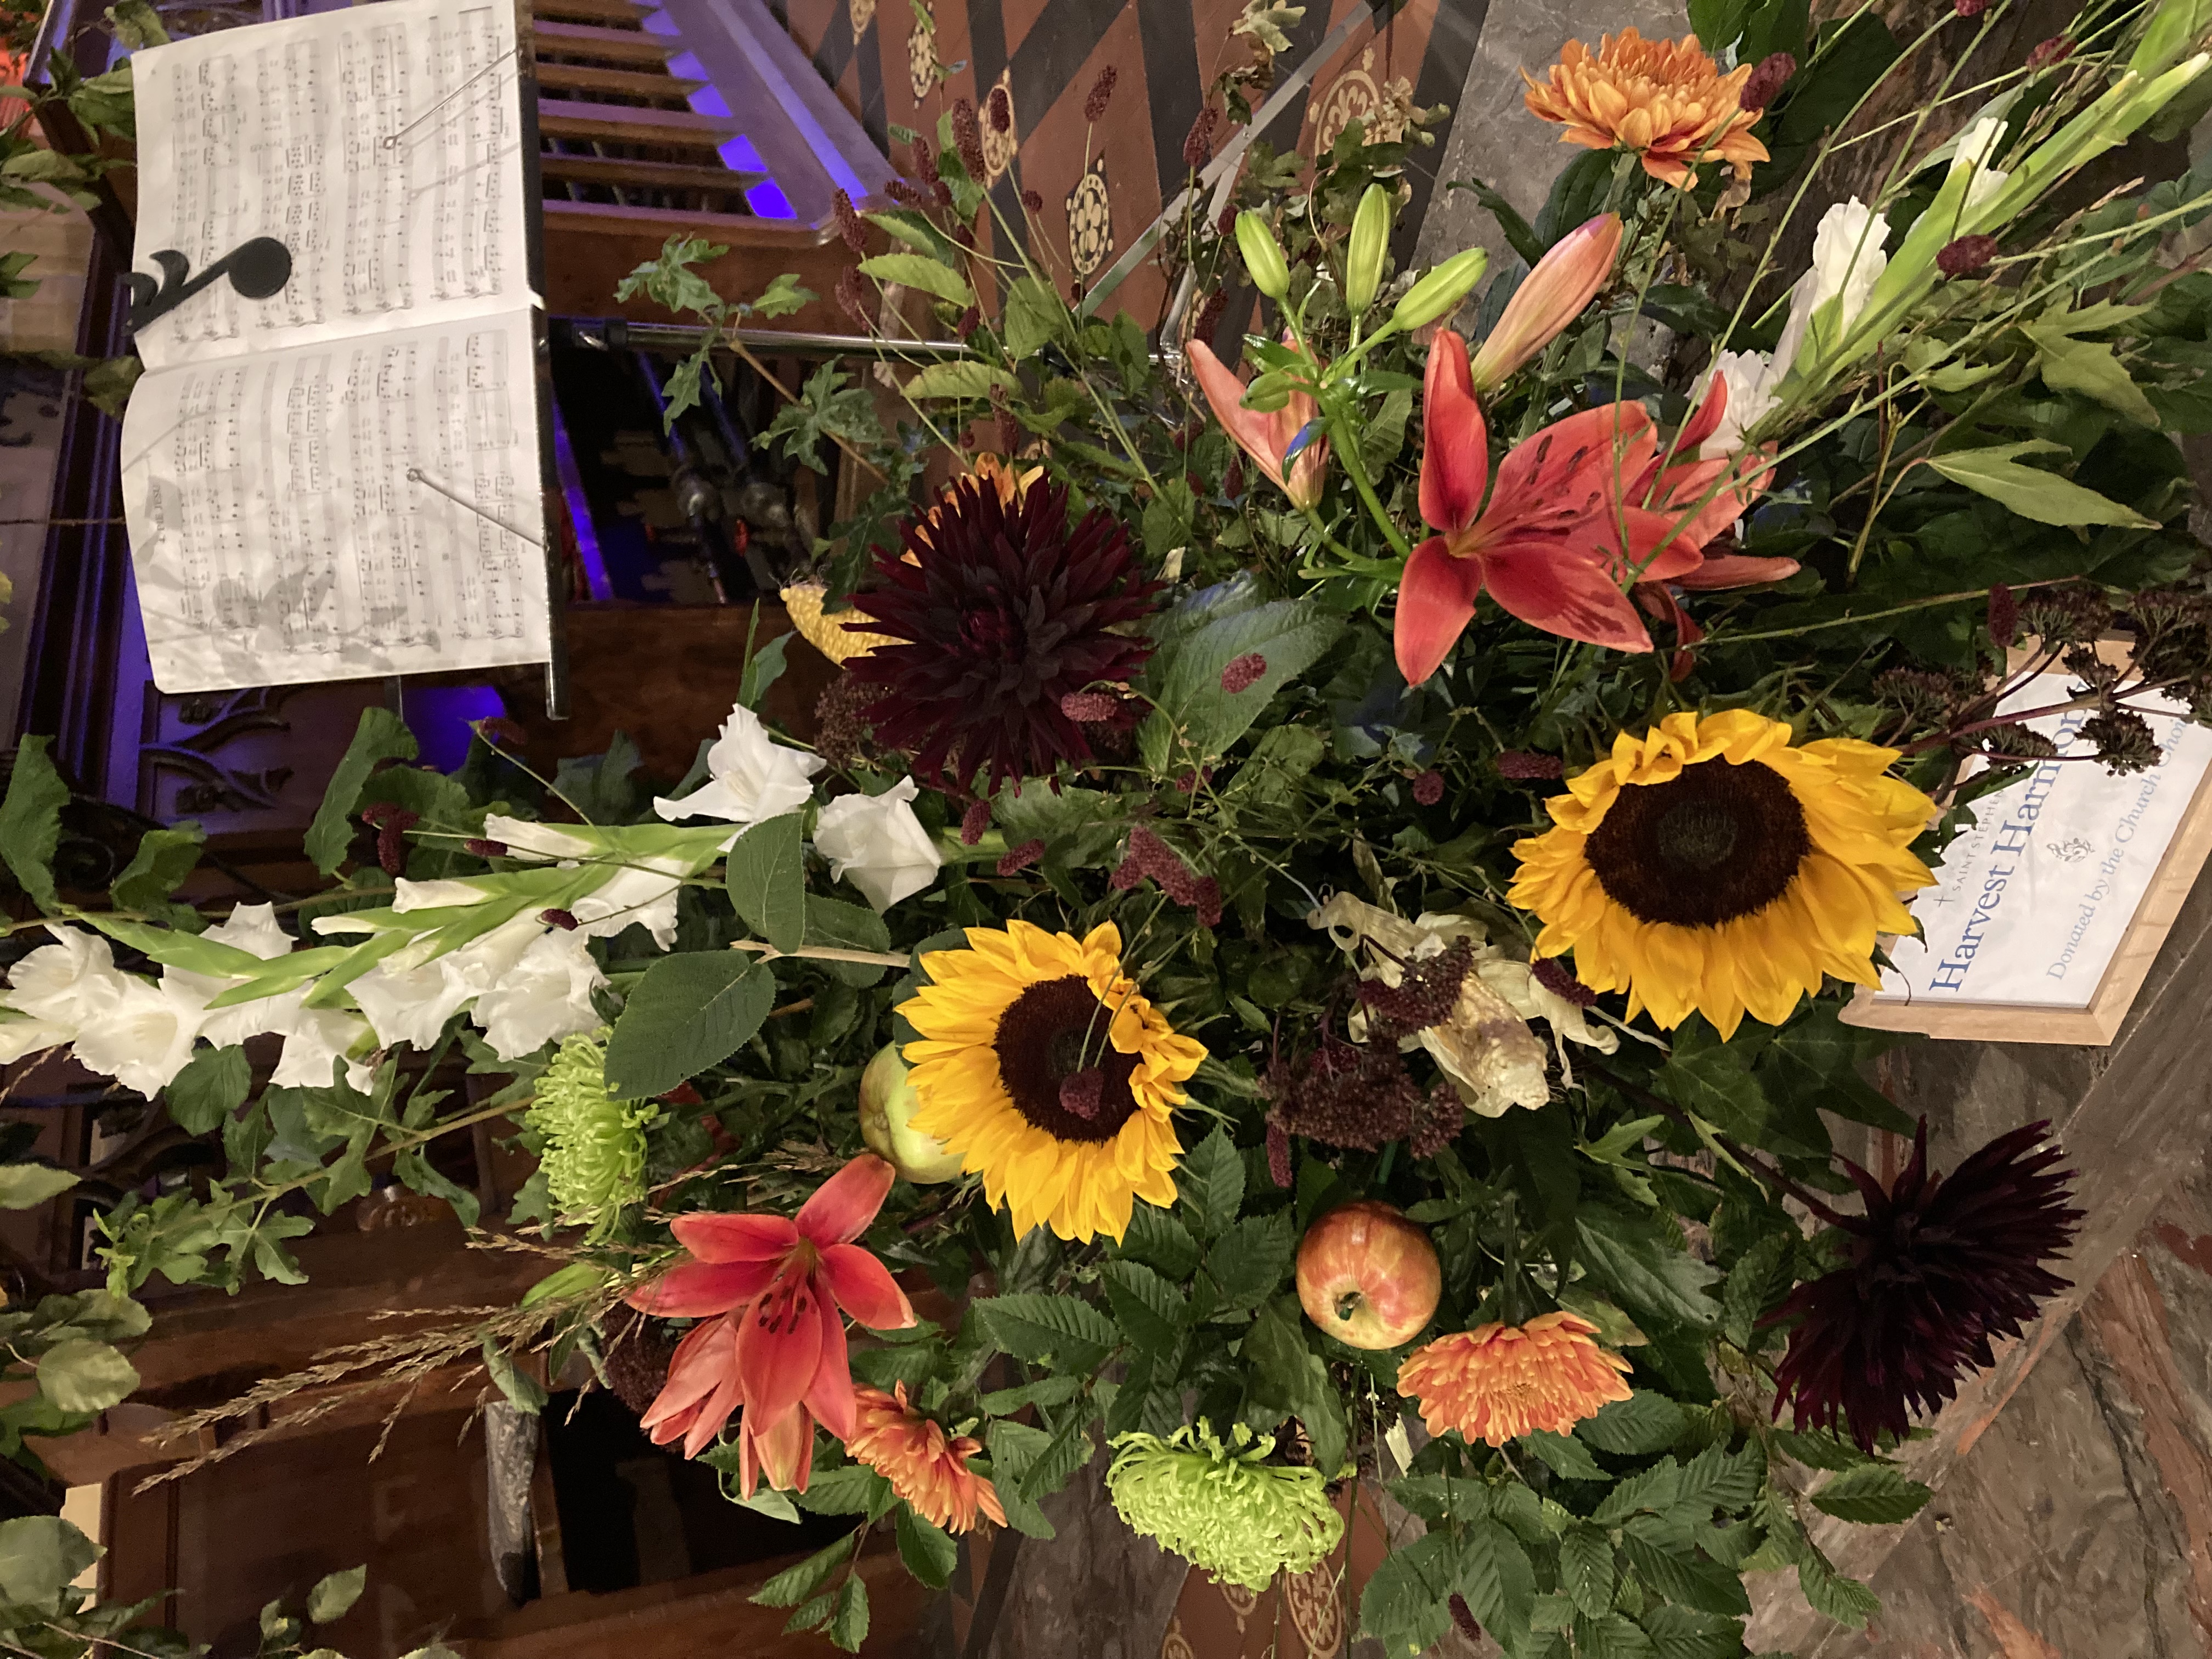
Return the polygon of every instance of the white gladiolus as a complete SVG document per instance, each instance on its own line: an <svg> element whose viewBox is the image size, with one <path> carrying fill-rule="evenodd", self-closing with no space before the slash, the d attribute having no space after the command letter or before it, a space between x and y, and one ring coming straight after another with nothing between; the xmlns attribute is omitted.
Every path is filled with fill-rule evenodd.
<svg viewBox="0 0 2212 1659"><path fill-rule="evenodd" d="M78 1027L72 1048L76 1060L88 1068L112 1077L127 1088L149 1097L166 1087L189 1062L204 1013L204 1003L191 991L171 982L158 983L125 974L120 995L94 1020Z"/></svg>
<svg viewBox="0 0 2212 1659"><path fill-rule="evenodd" d="M31 951L15 965L5 1000L10 1007L57 1029L73 1031L93 1023L121 1000L132 977L115 968L110 941L97 933L49 923L48 931L58 942Z"/></svg>
<svg viewBox="0 0 2212 1659"><path fill-rule="evenodd" d="M1832 299L1840 300L1833 338L1842 339L1863 308L1874 287L1887 268L1887 222L1855 197L1828 208L1816 230L1811 266L1793 289L1788 319L1772 359L1785 369L1795 362L1815 313Z"/></svg>
<svg viewBox="0 0 2212 1659"><path fill-rule="evenodd" d="M752 711L740 705L734 707L708 755L708 782L681 799L656 799L653 804L657 815L671 822L701 817L720 818L746 826L799 810L812 800L812 777L827 764L821 757L775 744L763 724Z"/></svg>
<svg viewBox="0 0 2212 1659"><path fill-rule="evenodd" d="M1718 428L1699 447L1698 459L1728 459L1744 449L1744 432L1776 407L1778 388L1784 372L1774 356L1756 351L1736 352L1724 351L1716 354L1712 371L1700 393L1699 402L1717 376L1726 386L1727 403Z"/></svg>
<svg viewBox="0 0 2212 1659"><path fill-rule="evenodd" d="M546 1042L594 1029L601 1023L592 1004L592 992L607 982L590 954L584 934L556 930L538 938L527 947L516 964L477 1000L471 1015L499 1058L511 1060L535 1052Z"/></svg>
<svg viewBox="0 0 2212 1659"><path fill-rule="evenodd" d="M295 990L204 1013L198 1032L217 1048L236 1046L252 1036L289 1033L298 1018L308 988L303 986ZM254 905L237 904L226 921L206 928L200 938L238 948L266 961L289 955L294 941L276 920L272 904ZM202 1007L240 980L200 974L169 965L163 969L162 982L180 994L197 999Z"/></svg>
<svg viewBox="0 0 2212 1659"><path fill-rule="evenodd" d="M383 1047L405 1042L419 1049L433 1047L447 1020L495 984L546 929L532 917L518 917L465 945L420 963L410 963L404 952L373 968L351 982L350 990Z"/></svg>
<svg viewBox="0 0 2212 1659"><path fill-rule="evenodd" d="M351 1051L372 1036L371 1026L360 1014L342 1009L301 1010L289 1032L270 1081L280 1087L329 1088L331 1085L334 1061L345 1060L347 1083L358 1091L367 1091L374 1079L374 1067L350 1057Z"/></svg>
<svg viewBox="0 0 2212 1659"><path fill-rule="evenodd" d="M878 796L847 795L828 802L820 812L815 836L816 848L830 861L833 879L850 878L878 912L932 884L942 863L941 854L911 808L919 789L910 776Z"/></svg>
<svg viewBox="0 0 2212 1659"><path fill-rule="evenodd" d="M1960 136L1949 167L1954 175L1963 169L1971 171L1961 213L1968 216L2002 191L2010 176L2008 172L1990 167L1989 162L2002 137L2007 121L2002 114L1981 116L1971 124Z"/></svg>

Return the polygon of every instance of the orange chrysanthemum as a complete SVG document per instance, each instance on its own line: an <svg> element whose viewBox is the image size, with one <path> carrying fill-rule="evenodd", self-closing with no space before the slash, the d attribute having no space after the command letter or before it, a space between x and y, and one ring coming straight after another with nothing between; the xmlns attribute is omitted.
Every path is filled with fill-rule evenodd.
<svg viewBox="0 0 2212 1659"><path fill-rule="evenodd" d="M1741 108L1740 94L1753 67L1747 64L1724 75L1692 33L1677 41L1645 41L1633 27L1602 38L1596 55L1580 41L1568 40L1545 83L1523 72L1527 108L1539 118L1564 125L1561 141L1601 149L1620 147L1640 154L1644 169L1653 178L1686 189L1695 182L1694 163L1710 158L1729 162L1739 179L1747 179L1752 163L1769 160L1767 150L1750 131L1760 112Z"/></svg>
<svg viewBox="0 0 2212 1659"><path fill-rule="evenodd" d="M856 1430L845 1443L850 1455L886 1477L896 1495L932 1522L953 1533L972 1529L979 1512L1002 1526L1006 1519L992 1481L969 1470L967 1461L982 1449L971 1437L948 1437L940 1425L908 1408L905 1384L898 1383L895 1397L868 1387L856 1388Z"/></svg>
<svg viewBox="0 0 2212 1659"><path fill-rule="evenodd" d="M1610 1401L1626 1400L1631 1391L1621 1378L1630 1363L1592 1341L1596 1326L1563 1310L1540 1316L1517 1328L1494 1322L1437 1339L1410 1356L1401 1367L1397 1392L1419 1401L1421 1415L1432 1435L1455 1429L1469 1443L1480 1438L1494 1447L1535 1430L1562 1434Z"/></svg>

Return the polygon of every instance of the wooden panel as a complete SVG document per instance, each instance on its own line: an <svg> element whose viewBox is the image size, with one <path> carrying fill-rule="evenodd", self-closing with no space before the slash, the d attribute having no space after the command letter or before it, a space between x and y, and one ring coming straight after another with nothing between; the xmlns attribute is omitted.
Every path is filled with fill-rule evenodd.
<svg viewBox="0 0 2212 1659"><path fill-rule="evenodd" d="M663 71L614 69L599 65L549 63L540 60L537 72L540 86L565 89L588 90L647 98L681 99L708 83L702 80L678 77Z"/></svg>
<svg viewBox="0 0 2212 1659"><path fill-rule="evenodd" d="M558 100L539 100L539 131L546 137L582 138L632 143L698 147L712 151L741 130L735 119L687 111L666 111Z"/></svg>
<svg viewBox="0 0 2212 1659"><path fill-rule="evenodd" d="M641 189L699 190L732 194L768 177L765 173L736 171L717 165L694 165L548 153L541 155L541 173L544 178L615 186L632 185ZM560 205L558 195L548 191L549 203Z"/></svg>
<svg viewBox="0 0 2212 1659"><path fill-rule="evenodd" d="M677 44L668 38L635 30L610 28L585 24L548 21L541 19L532 23L537 50L625 62L662 63L672 54Z"/></svg>
<svg viewBox="0 0 2212 1659"><path fill-rule="evenodd" d="M589 317L620 315L641 321L683 321L641 295L619 305L613 298L617 286L639 264L654 260L670 234L704 237L732 251L697 270L718 293L732 299L753 297L779 274L788 270L817 297L796 313L762 321L763 326L795 331L846 331L853 325L833 298L840 276L856 262L830 224L812 225L732 216L562 201L549 199L544 209L549 249L547 301L553 314Z"/></svg>
<svg viewBox="0 0 2212 1659"><path fill-rule="evenodd" d="M535 0L532 9L534 17L600 21L617 24L638 24L645 15L658 9L653 5L635 3L634 0Z"/></svg>

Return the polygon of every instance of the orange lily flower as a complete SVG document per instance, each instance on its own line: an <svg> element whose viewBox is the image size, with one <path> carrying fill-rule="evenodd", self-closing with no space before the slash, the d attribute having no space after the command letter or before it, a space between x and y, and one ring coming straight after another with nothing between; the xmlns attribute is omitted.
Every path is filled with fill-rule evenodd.
<svg viewBox="0 0 2212 1659"><path fill-rule="evenodd" d="M1247 387L1203 340L1192 340L1188 356L1204 395L1222 428L1301 510L1313 506L1320 498L1330 448L1326 438L1316 435L1285 465L1285 456L1303 430L1318 416L1315 398L1303 392L1293 392L1281 409L1270 412L1250 410L1242 404Z"/></svg>
<svg viewBox="0 0 2212 1659"><path fill-rule="evenodd" d="M1469 364L1472 385L1477 394L1491 390L1539 351L1578 317L1610 276L1622 240L1622 222L1617 215L1606 212L1589 220L1559 240L1538 262L1508 301L1498 322Z"/></svg>

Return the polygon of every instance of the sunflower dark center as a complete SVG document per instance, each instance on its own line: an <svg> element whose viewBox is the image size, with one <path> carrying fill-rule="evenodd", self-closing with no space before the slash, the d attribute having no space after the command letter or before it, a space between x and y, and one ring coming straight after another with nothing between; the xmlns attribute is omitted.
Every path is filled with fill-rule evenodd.
<svg viewBox="0 0 2212 1659"><path fill-rule="evenodd" d="M1714 927L1758 912L1786 893L1811 847L1803 811L1780 774L1757 761L1737 764L1717 759L1686 766L1677 777L1664 783L1623 786L1586 846L1586 856L1607 897L1643 921L1686 927Z"/></svg>
<svg viewBox="0 0 2212 1659"><path fill-rule="evenodd" d="M1108 1037L1109 1013L1085 979L1073 975L1030 985L1001 1014L994 1042L1000 1078L1016 1109L1032 1125L1060 1140L1095 1144L1111 1140L1138 1107L1128 1085L1139 1057L1115 1051Z"/></svg>

